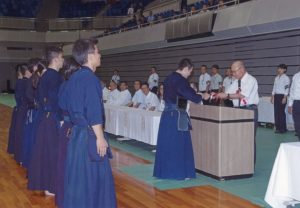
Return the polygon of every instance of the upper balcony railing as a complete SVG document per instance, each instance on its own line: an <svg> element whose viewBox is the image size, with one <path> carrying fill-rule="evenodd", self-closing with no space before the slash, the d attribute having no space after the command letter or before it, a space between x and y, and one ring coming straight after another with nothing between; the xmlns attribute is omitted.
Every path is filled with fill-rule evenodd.
<svg viewBox="0 0 300 208"><path fill-rule="evenodd" d="M39 31L56 31L79 30L106 30L110 28L121 28L119 29L102 34L101 36L106 35L114 34L116 33L125 32L129 30L136 29L159 23L178 18L187 17L192 15L197 14L203 11L203 9L202 9L182 14L176 15L166 18L162 18L158 20L154 21L150 23L141 24L131 27L120 27L120 26L132 18L129 16L107 17L108 16L96 17L70 18L44 19L27 18L7 17L0 17L0 29L22 30ZM229 6L234 4L239 4L241 0L231 0L233 1L226 2L225 5ZM213 10L217 11L220 5L215 5L215 6L207 8L209 10ZM145 10L144 14L148 15L149 11Z"/></svg>

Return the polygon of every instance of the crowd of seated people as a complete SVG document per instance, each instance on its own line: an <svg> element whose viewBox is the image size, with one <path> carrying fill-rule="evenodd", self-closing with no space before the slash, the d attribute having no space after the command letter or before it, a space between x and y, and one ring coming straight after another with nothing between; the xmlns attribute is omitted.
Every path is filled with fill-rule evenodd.
<svg viewBox="0 0 300 208"><path fill-rule="evenodd" d="M23 17L32 18L36 17L39 10L41 1L39 0L1 0L0 3L0 16L19 17Z"/></svg>
<svg viewBox="0 0 300 208"><path fill-rule="evenodd" d="M102 81L103 91L103 99L106 104L118 106L124 106L138 108L150 111L164 111L163 89L163 85L161 82L159 85L159 77L157 72L156 67L152 67L149 75L148 82L143 83L139 80L134 80L133 87L134 91L132 95L129 89L128 82L122 80L118 70L114 70L114 73L111 79L107 85ZM227 70L226 69L223 77L219 72L219 67L217 64L213 64L209 70L206 65L202 65L199 69L194 69L200 71L200 76L196 78L198 82L190 82L191 87L198 93L211 93L212 95L223 92L227 93L230 86L235 80L229 67ZM208 101L203 101L203 105L220 105L220 101L212 99ZM232 107L232 103L229 101L223 103L225 106Z"/></svg>
<svg viewBox="0 0 300 208"><path fill-rule="evenodd" d="M143 11L143 9L139 10L135 10L130 7L128 10L127 14L131 16L132 18L126 22L119 26L111 29L109 32L113 32L122 31L138 28L150 25L150 24L163 22L172 19L176 17L180 17L182 15L186 15L186 13L188 13L192 14L198 12L196 11L200 11L201 14L210 10L221 9L226 8L226 2L229 2L230 0L224 1L226 0L199 0L201 1L188 5L181 5L181 10L179 11L169 10L161 12L155 14L154 15L152 11L149 12L149 16L144 16Z"/></svg>
<svg viewBox="0 0 300 208"><path fill-rule="evenodd" d="M64 0L66 1L62 1L60 5L59 17L62 18L66 18L85 17L91 17L96 16L99 11L105 6L105 1L91 1L83 2L80 0L74 0L70 1Z"/></svg>

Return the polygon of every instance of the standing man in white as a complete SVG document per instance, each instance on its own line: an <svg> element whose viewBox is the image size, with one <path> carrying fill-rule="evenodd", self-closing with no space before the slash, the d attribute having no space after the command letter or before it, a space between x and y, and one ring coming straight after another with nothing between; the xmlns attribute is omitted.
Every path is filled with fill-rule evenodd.
<svg viewBox="0 0 300 208"><path fill-rule="evenodd" d="M154 67L151 67L150 75L148 79L148 84L151 91L155 94L157 94L158 87L159 81L159 76L158 76L156 67L152 66Z"/></svg>
<svg viewBox="0 0 300 208"><path fill-rule="evenodd" d="M116 68L113 72L113 75L111 79L113 81L118 85L120 81L120 77L119 72Z"/></svg>
<svg viewBox="0 0 300 208"><path fill-rule="evenodd" d="M295 130L299 140L300 140L300 72L299 72L295 74L292 79L292 84L290 89L290 93L288 107L288 111L291 115L292 114L294 122Z"/></svg>
<svg viewBox="0 0 300 208"><path fill-rule="evenodd" d="M286 75L287 67L285 64L279 64L277 68L277 75L274 82L271 99L271 103L274 104L274 114L275 126L276 130L275 133L284 133L287 131L286 120L285 108L286 108L288 94L289 92L290 82L290 78Z"/></svg>
<svg viewBox="0 0 300 208"><path fill-rule="evenodd" d="M208 93L210 91L211 77L207 72L207 67L206 65L202 65L200 68L199 86L199 91L202 93ZM203 104L205 105L209 104L209 101L207 100L202 100Z"/></svg>

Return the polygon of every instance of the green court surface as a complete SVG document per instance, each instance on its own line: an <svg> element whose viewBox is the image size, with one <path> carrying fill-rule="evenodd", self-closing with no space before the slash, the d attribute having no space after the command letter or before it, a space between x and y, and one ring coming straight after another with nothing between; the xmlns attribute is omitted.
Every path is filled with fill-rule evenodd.
<svg viewBox="0 0 300 208"><path fill-rule="evenodd" d="M13 94L9 94L1 93L0 96L0 104L2 104L10 107L14 107L15 105L15 101L14 96Z"/></svg>
<svg viewBox="0 0 300 208"><path fill-rule="evenodd" d="M197 178L195 179L185 181L167 180L162 180L152 177L153 168L153 164L141 165L137 165L129 167L120 167L121 171L133 177L161 190L173 189L197 186L206 185L211 185L225 191L241 197L263 207L270 207L264 202L264 198L273 165L280 143L287 142L293 142L298 141L293 132L289 132L285 134L274 134L273 129L258 128L257 137L257 161L255 169L255 173L253 178L223 181L219 181L197 173ZM154 162L155 154L150 151L154 148L133 140L119 143L112 134L110 136L110 145L117 148L149 161ZM299 205L295 207L300 207Z"/></svg>
<svg viewBox="0 0 300 208"><path fill-rule="evenodd" d="M280 143L287 142L293 142L298 141L293 132L289 132L285 134L274 134L273 129L258 128L256 141L257 145L257 161L253 178L223 181L219 181L197 173L197 178L185 181L167 180L162 180L152 177L154 159L156 154L151 151L155 148L153 147L133 140L120 142L117 141L115 135L109 135L109 141L111 146L132 154L136 156L152 162L151 164L143 165L125 166L120 168L121 171L160 190L164 190L198 186L207 185L211 185L225 191L241 197L263 207L269 207L264 201L264 197L273 165ZM0 103L12 107L15 105L14 96L9 94L0 94ZM300 205L294 207L300 208Z"/></svg>

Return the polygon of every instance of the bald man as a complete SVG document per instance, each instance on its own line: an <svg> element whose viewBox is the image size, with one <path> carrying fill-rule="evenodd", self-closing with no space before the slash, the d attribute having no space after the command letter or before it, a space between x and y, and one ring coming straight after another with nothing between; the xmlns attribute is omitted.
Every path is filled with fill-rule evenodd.
<svg viewBox="0 0 300 208"><path fill-rule="evenodd" d="M232 63L231 68L232 75L235 79L228 89L228 91L224 93L220 93L216 96L221 99L232 99L234 107L245 109L254 110L254 146L256 142L255 141L256 131L258 124L258 113L257 106L259 101L258 88L258 84L256 79L248 73L243 62L239 60ZM256 145L254 151L254 163L256 159Z"/></svg>

